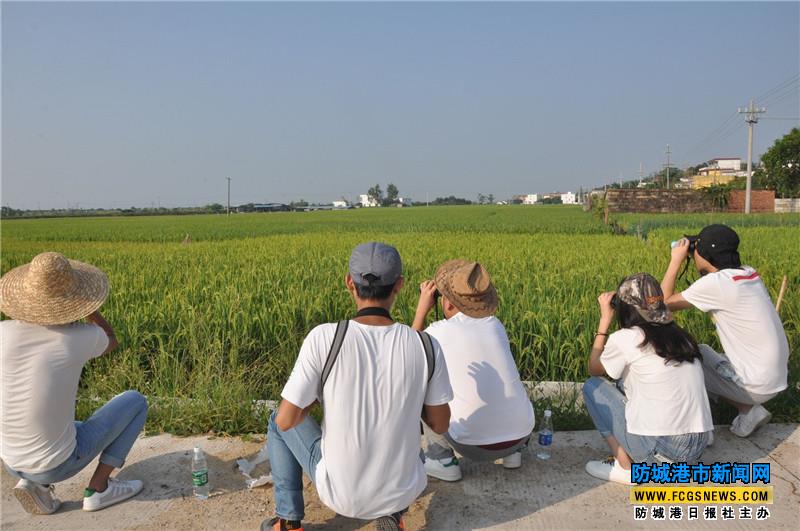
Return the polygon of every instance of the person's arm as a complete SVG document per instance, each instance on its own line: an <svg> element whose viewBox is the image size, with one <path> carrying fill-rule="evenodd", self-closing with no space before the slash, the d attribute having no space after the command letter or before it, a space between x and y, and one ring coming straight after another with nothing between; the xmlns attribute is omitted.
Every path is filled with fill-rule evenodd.
<svg viewBox="0 0 800 531"><path fill-rule="evenodd" d="M445 403L445 404L434 406L425 405L423 409L422 419L436 434L442 434L448 431L451 413L450 412L449 404Z"/></svg>
<svg viewBox="0 0 800 531"><path fill-rule="evenodd" d="M286 431L293 428L301 423L308 414L311 409L318 402L315 401L304 409L297 406L285 399L281 400L276 418L276 424L281 431Z"/></svg>
<svg viewBox="0 0 800 531"><path fill-rule="evenodd" d="M601 316L594 340L588 364L588 371L591 376L602 376L607 373L599 358L603 352L614 316L614 310L610 304L615 292L607 292L601 294L598 298L598 303L600 307Z"/></svg>
<svg viewBox="0 0 800 531"><path fill-rule="evenodd" d="M675 287L678 275L682 264L687 257L689 252L689 240L683 237L671 251L671 256L669 265L662 280L661 285L665 303L670 309L674 311L687 309L693 306L682 297L680 293L675 293Z"/></svg>
<svg viewBox="0 0 800 531"><path fill-rule="evenodd" d="M118 342L112 327L102 315L99 311L95 311L95 312L86 317L87 321L100 327L104 331L108 338L108 345L101 355L104 355L112 351L118 347Z"/></svg>
<svg viewBox="0 0 800 531"><path fill-rule="evenodd" d="M412 328L418 331L423 331L425 328L425 324L427 316L436 303L435 294L437 289L434 282L430 280L428 280L421 283L420 288L420 296L413 323Z"/></svg>

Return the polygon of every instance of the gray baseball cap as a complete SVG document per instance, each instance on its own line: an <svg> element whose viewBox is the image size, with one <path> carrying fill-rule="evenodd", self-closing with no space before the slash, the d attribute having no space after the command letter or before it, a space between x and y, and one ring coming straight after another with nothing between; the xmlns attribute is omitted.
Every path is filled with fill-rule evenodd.
<svg viewBox="0 0 800 531"><path fill-rule="evenodd" d="M400 256L395 247L379 242L368 242L357 246L352 252L349 263L349 272L354 282L359 285L376 286L386 286L394 284L402 274L402 264Z"/></svg>

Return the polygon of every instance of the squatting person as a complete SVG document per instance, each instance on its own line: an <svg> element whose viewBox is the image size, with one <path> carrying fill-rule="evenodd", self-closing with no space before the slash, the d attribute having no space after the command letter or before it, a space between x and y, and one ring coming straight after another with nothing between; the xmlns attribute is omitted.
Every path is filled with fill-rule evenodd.
<svg viewBox="0 0 800 531"><path fill-rule="evenodd" d="M724 225L717 224L704 227L698 236L681 239L672 251L670 263L662 281L662 287L669 307L672 311L696 308L709 314L714 322L723 352L718 353L708 345L701 344L707 391L712 398L721 397L737 408L739 414L732 422L730 429L738 437L747 437L761 426L769 422L771 415L762 405L787 387L789 346L783 326L766 288L757 271L750 266L742 265L738 251L739 238L734 230ZM701 277L682 292L674 293L676 281L682 262L689 256L693 258L695 266Z"/></svg>
<svg viewBox="0 0 800 531"><path fill-rule="evenodd" d="M143 484L138 480L121 480L109 477L113 470L121 467L145 423L148 408L145 398L137 391L127 391L113 398L82 422L75 422L75 405L81 370L88 360L108 353L118 346L113 329L98 311L108 295L109 287L106 275L96 267L66 258L59 253L47 252L35 256L31 263L13 269L0 278L0 310L12 319L0 323L1 340L0 345L2 411L0 415L0 456L9 472L20 479L13 492L26 511L36 514L52 514L61 506L54 494L54 484L73 476L86 467L99 455L99 462L84 492L83 510L95 511L132 497L141 491Z"/></svg>
<svg viewBox="0 0 800 531"><path fill-rule="evenodd" d="M695 340L675 323L666 305L658 281L649 274L640 273L625 278L615 292L603 293L598 298L601 315L588 366L591 377L584 385L583 392L586 407L597 429L606 440L613 455L602 461L591 461L586 464L586 472L599 479L630 484L632 462L653 462L657 461L694 462L707 446L713 427L709 403L704 385L701 355ZM608 335L616 312L619 329ZM617 381L616 385L602 377L606 375Z"/></svg>
<svg viewBox="0 0 800 531"><path fill-rule="evenodd" d="M426 429L425 469L428 475L447 481L456 481L463 477L454 450L463 456L476 461L493 461L502 457L505 468L521 467L522 449L526 444L534 427L534 411L513 359L505 327L494 315L498 306L497 293L488 273L480 263L463 260L454 260L443 263L432 280L421 283L419 301L413 326L418 330L424 329L426 317L440 296L445 319L434 322L425 330L441 344L454 394L451 404L451 419L447 432L441 435Z"/></svg>
<svg viewBox="0 0 800 531"><path fill-rule="evenodd" d="M351 255L345 283L355 302L357 313L351 320L317 326L305 338L293 370L282 392L282 402L269 421L268 441L277 517L262 523L261 530L301 529L304 510L302 472L306 473L315 485L321 501L337 513L349 517L378 521L378 529L402 529L402 514L426 487L427 480L420 456L420 417L437 433L446 432L450 418L449 403L452 397L445 361L435 340L393 320L390 311L403 282L401 258L395 248L381 243L371 242L357 246ZM325 411L322 429L307 412L318 401Z"/></svg>

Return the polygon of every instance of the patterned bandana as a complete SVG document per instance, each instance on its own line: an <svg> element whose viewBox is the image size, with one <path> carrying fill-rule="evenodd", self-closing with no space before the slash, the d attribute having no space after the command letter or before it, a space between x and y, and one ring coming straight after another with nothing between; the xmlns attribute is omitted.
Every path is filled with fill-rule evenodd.
<svg viewBox="0 0 800 531"><path fill-rule="evenodd" d="M634 307L641 316L648 322L660 324L667 324L673 321L672 313L665 304L664 297L659 282L652 276L646 273L637 273L626 278L621 282L617 290L619 298L626 303Z"/></svg>

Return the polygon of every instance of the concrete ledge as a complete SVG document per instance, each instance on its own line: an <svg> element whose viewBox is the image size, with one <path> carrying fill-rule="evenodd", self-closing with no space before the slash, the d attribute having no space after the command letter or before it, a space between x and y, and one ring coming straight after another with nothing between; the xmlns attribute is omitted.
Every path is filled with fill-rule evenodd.
<svg viewBox="0 0 800 531"><path fill-rule="evenodd" d="M236 458L256 455L264 439L191 437L183 438L166 435L140 438L119 477L144 479L146 488L137 498L102 511L87 514L80 509L81 494L90 474L90 469L55 487L64 504L59 512L50 516L34 516L24 513L10 492L16 481L3 470L0 521L3 530L76 529L177 529L258 529L260 522L274 513L271 487L247 490L242 476L236 471ZM586 529L653 528L654 521L634 522L627 487L595 480L584 472L584 462L608 455L603 439L594 431L559 432L555 434L551 461L538 461L530 450L524 454L522 469L506 470L499 465L462 461L464 480L452 484L430 479L426 492L414 503L406 519L406 529ZM800 516L800 430L797 424L772 424L746 440L735 437L723 425L717 428L715 445L706 452L703 461L770 462L775 498L768 521L672 522L661 524L673 529L704 529L714 527L729 529L796 529ZM306 529L373 529L370 523L339 517L320 503L313 488L307 480L306 495L307 506ZM207 451L213 495L207 502L193 499L189 477L191 449L197 443ZM268 471L268 463L257 468L259 474Z"/></svg>

